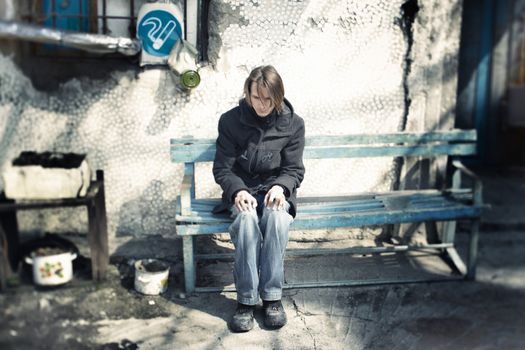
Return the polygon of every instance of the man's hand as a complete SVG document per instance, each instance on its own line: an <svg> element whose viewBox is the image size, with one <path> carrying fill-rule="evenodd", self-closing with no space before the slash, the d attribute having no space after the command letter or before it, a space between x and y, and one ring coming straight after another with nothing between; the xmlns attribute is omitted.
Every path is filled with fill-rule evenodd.
<svg viewBox="0 0 525 350"><path fill-rule="evenodd" d="M236 194L235 198L234 203L236 207L239 211L248 211L257 207L257 201L250 193L245 190L241 190Z"/></svg>
<svg viewBox="0 0 525 350"><path fill-rule="evenodd" d="M285 198L284 191L283 187L282 187L278 185L274 185L267 193L264 199L264 204L267 208L275 210L280 210L284 209Z"/></svg>

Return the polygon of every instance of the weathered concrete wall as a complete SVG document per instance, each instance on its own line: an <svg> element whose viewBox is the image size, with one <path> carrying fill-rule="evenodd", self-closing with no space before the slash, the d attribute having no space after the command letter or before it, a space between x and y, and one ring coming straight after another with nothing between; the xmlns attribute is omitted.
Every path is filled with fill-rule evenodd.
<svg viewBox="0 0 525 350"><path fill-rule="evenodd" d="M423 131L451 127L454 118L456 67L462 1L415 0L321 1L258 1L212 0L210 12L210 65L201 68L202 84L189 95L175 88L170 72L162 69L146 69L140 72L115 72L103 80L74 79L62 85L56 92L38 92L8 57L0 56L0 171L22 150L86 152L93 168L105 169L107 182L107 205L111 235L173 234L175 197L181 178L182 167L171 164L169 158L169 138L188 136L216 138L216 125L220 114L237 104L242 92L243 81L254 66L272 63L283 76L287 96L306 123L307 135L387 132L407 129ZM389 188L403 171L392 159L360 159L348 161L318 161L306 163L307 171L300 195L353 192ZM85 218L79 210L49 216L24 214L23 229L84 231ZM220 191L211 178L211 164L197 168L199 187L196 195L219 195Z"/></svg>

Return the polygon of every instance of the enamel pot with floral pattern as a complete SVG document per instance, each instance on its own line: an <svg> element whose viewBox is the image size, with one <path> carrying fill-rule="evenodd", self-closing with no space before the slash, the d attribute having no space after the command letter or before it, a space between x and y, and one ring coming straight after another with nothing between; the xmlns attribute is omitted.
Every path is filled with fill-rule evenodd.
<svg viewBox="0 0 525 350"><path fill-rule="evenodd" d="M72 261L77 257L77 254L70 252L66 252L50 255L46 255L42 254L38 252L32 252L30 257L26 257L25 260L28 264L32 265L34 283L43 286L52 286L64 284L68 282L72 279L73 273Z"/></svg>

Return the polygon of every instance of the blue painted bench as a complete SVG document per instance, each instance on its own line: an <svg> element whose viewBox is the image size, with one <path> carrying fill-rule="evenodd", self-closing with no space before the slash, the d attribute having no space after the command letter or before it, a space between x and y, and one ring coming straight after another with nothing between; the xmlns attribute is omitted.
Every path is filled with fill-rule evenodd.
<svg viewBox="0 0 525 350"><path fill-rule="evenodd" d="M292 225L292 230L345 228L420 222L444 222L441 242L417 246L399 245L380 247L356 247L344 249L310 249L288 250L286 255L318 255L340 253L359 254L393 252L426 249L438 249L459 273L454 278L474 279L475 275L479 222L483 206L480 179L459 161L459 157L476 155L476 130L451 130L420 133L403 132L397 133L335 136L319 136L307 137L303 159L355 158L360 157L415 157L422 160L448 156L448 160L454 170L450 186L443 189L402 190L379 193L368 193L351 195L318 197L312 198L298 197L298 214ZM171 139L171 160L175 163L184 163L184 173L176 210L176 233L183 239L183 257L186 292L225 291L233 289L222 287L196 287L196 259L220 259L225 254L195 254L195 236L227 232L232 219L227 215L215 215L211 213L214 206L219 203L220 198L195 198L195 164L201 162L212 162L215 154L215 139ZM467 264L463 262L454 244L457 219L471 219ZM355 281L313 282L286 284L284 288L325 286L335 286L367 284ZM467 188L461 186L462 173L471 179ZM380 281L374 280L374 284L395 282L386 278ZM401 282L418 282L422 280L411 278Z"/></svg>

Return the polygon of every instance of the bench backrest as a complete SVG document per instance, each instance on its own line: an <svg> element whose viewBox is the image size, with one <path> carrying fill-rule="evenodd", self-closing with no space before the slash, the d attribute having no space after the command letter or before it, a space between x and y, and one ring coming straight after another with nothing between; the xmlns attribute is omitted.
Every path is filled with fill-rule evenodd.
<svg viewBox="0 0 525 350"><path fill-rule="evenodd" d="M422 133L407 132L376 134L361 134L338 136L310 136L306 138L306 143L303 159L312 159L347 158L368 157L412 157L416 156L435 157L440 155L459 156L476 155L476 145L477 135L476 130L460 130L456 129L448 131L437 131ZM208 162L213 161L215 154L215 139L203 139L182 138L178 139L171 139L171 160L176 163L185 163Z"/></svg>

